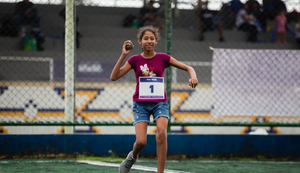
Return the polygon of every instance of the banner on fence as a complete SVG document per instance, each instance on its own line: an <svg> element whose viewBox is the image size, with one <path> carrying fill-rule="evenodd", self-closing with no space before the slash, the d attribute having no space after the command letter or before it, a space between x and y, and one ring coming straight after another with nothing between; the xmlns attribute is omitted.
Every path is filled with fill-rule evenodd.
<svg viewBox="0 0 300 173"><path fill-rule="evenodd" d="M300 64L299 51L291 50L255 50L221 49L215 49L213 55L213 61L212 80L214 103L214 116L269 116L290 117L299 116L300 108Z"/></svg>

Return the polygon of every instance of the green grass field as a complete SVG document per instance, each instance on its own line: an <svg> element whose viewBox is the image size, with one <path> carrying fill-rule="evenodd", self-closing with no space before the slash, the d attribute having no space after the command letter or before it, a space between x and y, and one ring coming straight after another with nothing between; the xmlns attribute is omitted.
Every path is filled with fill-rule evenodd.
<svg viewBox="0 0 300 173"><path fill-rule="evenodd" d="M83 160L90 163L78 163L83 159L22 159L0 160L0 173L45 173L43 172L63 173L118 173L118 166L121 161L120 159L102 158L86 158ZM249 161L217 160L168 160L166 164L166 172L169 173L238 173L244 172L259 173L300 173L300 162L266 161ZM141 159L133 166L135 166L130 173L140 173L155 172L156 168L156 160L152 159Z"/></svg>

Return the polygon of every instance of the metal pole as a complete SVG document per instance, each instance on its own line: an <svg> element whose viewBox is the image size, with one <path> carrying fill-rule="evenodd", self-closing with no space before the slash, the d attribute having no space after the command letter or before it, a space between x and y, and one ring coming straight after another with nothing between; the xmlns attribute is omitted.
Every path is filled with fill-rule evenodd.
<svg viewBox="0 0 300 173"><path fill-rule="evenodd" d="M74 123L75 107L75 53L75 31L76 33L75 26L75 7L74 0L66 0L65 7L65 61L65 121L70 123ZM65 128L65 133L68 134L72 134L74 131L74 126L68 126L66 127Z"/></svg>
<svg viewBox="0 0 300 173"><path fill-rule="evenodd" d="M167 54L171 55L171 44L172 26L172 10L171 8L172 0L166 0L166 21L166 31L165 29L166 35L165 39L166 43L165 46L166 44L165 50ZM171 118L171 79L172 81L171 67L170 67L166 69L166 90L168 99L169 109L169 114ZM167 130L169 134L171 131L171 122L169 119L168 128Z"/></svg>

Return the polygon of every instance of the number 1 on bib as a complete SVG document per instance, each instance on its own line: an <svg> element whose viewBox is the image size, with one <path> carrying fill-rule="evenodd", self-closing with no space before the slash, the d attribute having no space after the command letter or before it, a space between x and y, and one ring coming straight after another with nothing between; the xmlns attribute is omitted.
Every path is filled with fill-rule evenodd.
<svg viewBox="0 0 300 173"><path fill-rule="evenodd" d="M139 80L139 98L142 99L164 99L164 78L160 77L140 77Z"/></svg>

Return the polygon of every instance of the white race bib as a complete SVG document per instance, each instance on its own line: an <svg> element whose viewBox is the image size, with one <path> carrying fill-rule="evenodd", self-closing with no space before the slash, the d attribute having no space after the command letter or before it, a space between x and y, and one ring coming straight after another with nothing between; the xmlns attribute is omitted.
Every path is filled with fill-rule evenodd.
<svg viewBox="0 0 300 173"><path fill-rule="evenodd" d="M162 77L139 77L139 99L164 99L164 78Z"/></svg>

